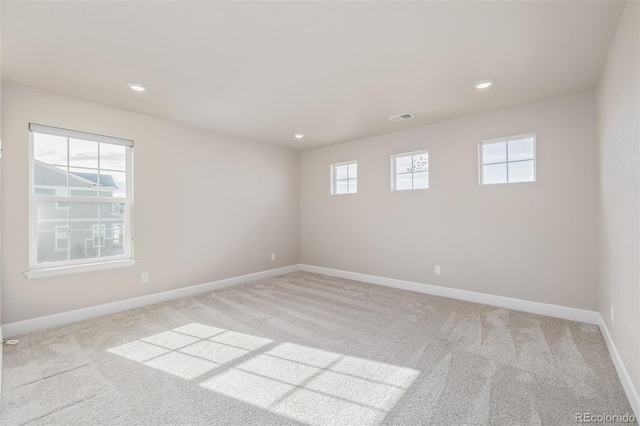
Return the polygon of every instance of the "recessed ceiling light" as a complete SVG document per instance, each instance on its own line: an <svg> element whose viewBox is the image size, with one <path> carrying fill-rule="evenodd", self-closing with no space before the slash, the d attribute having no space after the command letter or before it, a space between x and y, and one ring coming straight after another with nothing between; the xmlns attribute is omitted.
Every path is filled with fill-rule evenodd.
<svg viewBox="0 0 640 426"><path fill-rule="evenodd" d="M305 135L300 133L298 133L294 135L295 138L300 139L304 138Z"/></svg>
<svg viewBox="0 0 640 426"><path fill-rule="evenodd" d="M132 81L130 81L126 83L128 87L137 92L143 92L148 90L148 87L145 85L141 83Z"/></svg>
<svg viewBox="0 0 640 426"><path fill-rule="evenodd" d="M474 83L473 87L474 87L477 89L484 89L488 88L494 84L495 80L491 79L484 79L486 80L481 80L475 83Z"/></svg>

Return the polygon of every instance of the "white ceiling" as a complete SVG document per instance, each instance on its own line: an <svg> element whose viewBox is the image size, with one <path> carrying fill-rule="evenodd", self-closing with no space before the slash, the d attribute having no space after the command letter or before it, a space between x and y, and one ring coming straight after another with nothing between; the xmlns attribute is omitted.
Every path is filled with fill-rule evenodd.
<svg viewBox="0 0 640 426"><path fill-rule="evenodd" d="M164 2L142 1L108 2L2 2L2 80L174 120L221 133L298 149L307 149L382 134L595 87L624 4L616 1L401 2ZM496 86L481 93L472 87L475 80L495 78ZM130 79L146 83L151 89L143 94L132 92L125 84ZM386 117L407 112L415 114L413 119L392 124ZM301 142L292 136L297 131L307 135Z"/></svg>

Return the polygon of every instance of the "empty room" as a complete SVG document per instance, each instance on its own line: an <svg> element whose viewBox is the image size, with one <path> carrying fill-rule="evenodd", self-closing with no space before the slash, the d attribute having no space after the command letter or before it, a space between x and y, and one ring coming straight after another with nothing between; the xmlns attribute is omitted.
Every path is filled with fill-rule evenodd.
<svg viewBox="0 0 640 426"><path fill-rule="evenodd" d="M0 425L511 425L638 424L640 379L640 1L1 1L0 6L1 77L0 236Z"/></svg>

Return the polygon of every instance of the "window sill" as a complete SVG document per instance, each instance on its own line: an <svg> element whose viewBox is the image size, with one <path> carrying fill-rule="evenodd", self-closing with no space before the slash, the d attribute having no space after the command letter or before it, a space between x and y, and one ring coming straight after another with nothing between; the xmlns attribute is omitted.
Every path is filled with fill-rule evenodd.
<svg viewBox="0 0 640 426"><path fill-rule="evenodd" d="M134 266L136 262L136 259L127 259L123 260L76 265L57 267L38 269L34 269L24 272L25 276L29 279L34 279L59 276L78 273L114 269L129 267Z"/></svg>

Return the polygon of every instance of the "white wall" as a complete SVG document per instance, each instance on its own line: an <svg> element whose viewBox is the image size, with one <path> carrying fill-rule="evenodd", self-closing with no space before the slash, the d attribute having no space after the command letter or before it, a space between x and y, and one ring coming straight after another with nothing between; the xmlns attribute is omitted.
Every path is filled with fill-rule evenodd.
<svg viewBox="0 0 640 426"><path fill-rule="evenodd" d="M599 157L599 207L598 218L599 252L599 308L622 359L634 382L636 389L640 389L640 160L640 3L629 0L625 8L602 75L598 89ZM610 307L614 307L615 321L611 322Z"/></svg>
<svg viewBox="0 0 640 426"><path fill-rule="evenodd" d="M395 133L308 151L301 153L301 262L306 264L572 307L596 310L596 151L595 94L589 91ZM537 182L486 186L478 186L478 140L537 132ZM390 155L427 148L430 152L430 189L415 191L390 191ZM358 159L358 195L330 195L329 164ZM434 264L442 267L442 276L433 275Z"/></svg>
<svg viewBox="0 0 640 426"><path fill-rule="evenodd" d="M299 197L298 152L209 133L164 120L40 91L4 84L2 88L2 139L3 143L2 194L2 323L8 323L216 280L299 263ZM136 267L30 280L22 274L28 267L28 126L30 122L124 138L134 140L134 163L135 213L134 218ZM140 284L140 272L150 273L150 284ZM277 261L270 261L271 252L277 253Z"/></svg>

